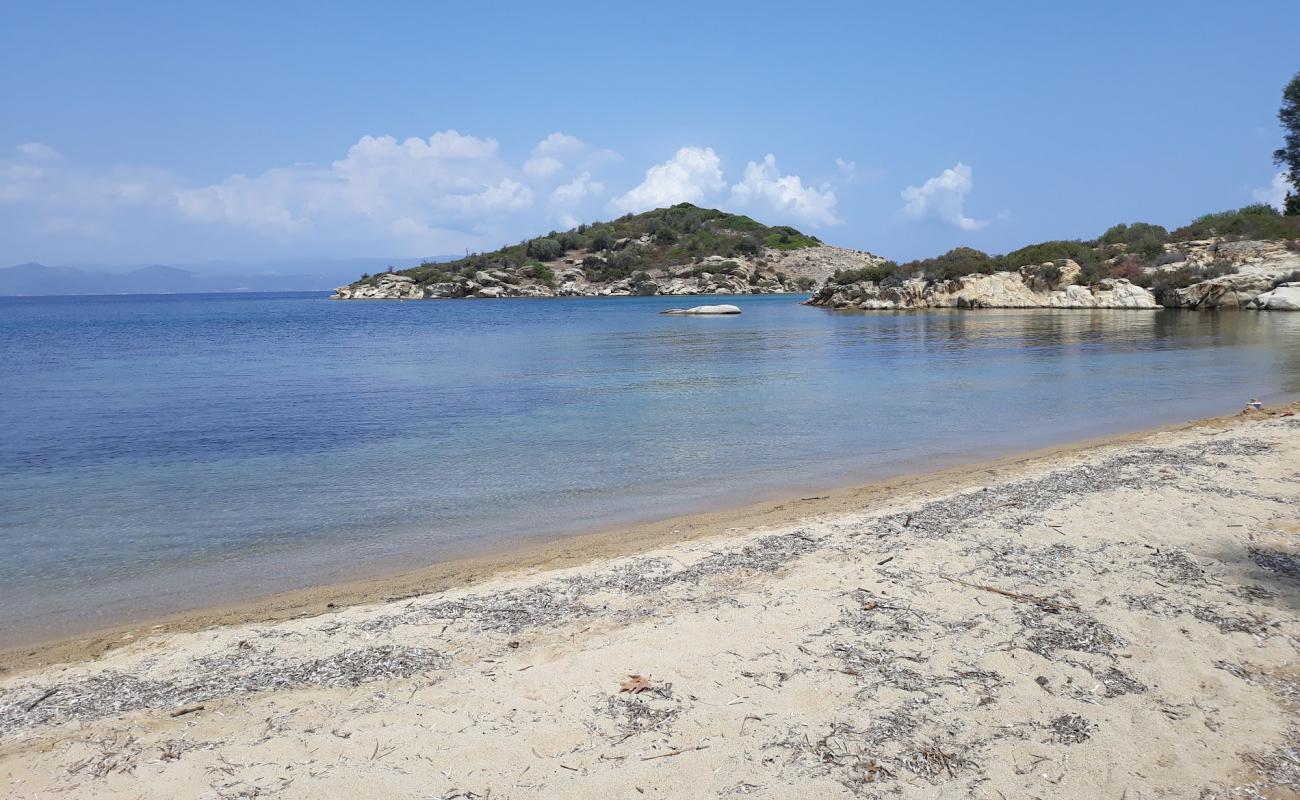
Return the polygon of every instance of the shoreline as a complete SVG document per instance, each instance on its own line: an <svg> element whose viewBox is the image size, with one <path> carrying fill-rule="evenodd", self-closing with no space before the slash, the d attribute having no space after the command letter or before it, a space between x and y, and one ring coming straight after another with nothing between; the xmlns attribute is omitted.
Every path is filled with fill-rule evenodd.
<svg viewBox="0 0 1300 800"><path fill-rule="evenodd" d="M1068 442L934 469L914 470L873 481L826 488L804 487L795 494L770 493L770 497L714 510L688 513L644 522L603 526L580 532L541 534L474 550L471 554L439 560L413 569L390 570L377 565L367 575L256 596L244 601L210 603L190 610L140 615L133 619L83 631L36 634L0 647L0 675L95 658L147 638L247 624L263 624L317 616L361 605L401 600L475 585L505 575L575 567L636 554L664 546L710 538L724 538L735 531L789 525L811 516L870 510L902 495L960 490L980 479L989 479L1045 461L1138 441L1160 433L1229 426L1251 418L1238 412ZM1270 415L1300 407L1300 403L1266 406L1260 415Z"/></svg>
<svg viewBox="0 0 1300 800"><path fill-rule="evenodd" d="M153 799L272 796L292 800L356 793L398 797L727 797L1056 797L1197 797L1208 800L1298 796L1300 775L1300 403L1256 413L1223 416L778 503L587 542L538 548L526 567L483 569L448 588L272 620L160 630L79 660L0 674L0 783L13 795Z"/></svg>

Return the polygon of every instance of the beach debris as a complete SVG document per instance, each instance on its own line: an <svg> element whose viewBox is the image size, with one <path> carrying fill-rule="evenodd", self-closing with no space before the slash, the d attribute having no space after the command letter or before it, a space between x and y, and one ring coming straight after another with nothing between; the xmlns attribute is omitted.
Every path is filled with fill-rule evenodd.
<svg viewBox="0 0 1300 800"><path fill-rule="evenodd" d="M957 578L940 575L944 580L989 592L1023 602L1033 603L1049 613L1059 613L1066 610L1073 611L1080 611L1079 607L1072 604L1062 603L1044 598L1002 589L996 587L968 582Z"/></svg>
<svg viewBox="0 0 1300 800"><path fill-rule="evenodd" d="M1114 648L1124 645L1125 641L1110 629L1087 614L1073 611L1057 612L1048 612L1035 604L1026 609L1021 605L1020 622L1030 635L1021 647L1051 661L1058 651L1065 650L1108 656L1112 655Z"/></svg>
<svg viewBox="0 0 1300 800"><path fill-rule="evenodd" d="M1253 562L1259 566L1276 574L1300 580L1300 554L1288 552L1278 549L1265 549L1258 547L1249 547L1248 552Z"/></svg>
<svg viewBox="0 0 1300 800"><path fill-rule="evenodd" d="M645 677L638 674L632 674L620 683L620 693L628 693L637 694L652 690L656 687Z"/></svg>
<svg viewBox="0 0 1300 800"><path fill-rule="evenodd" d="M36 707L59 691L61 687L55 686L46 690L26 705L24 712L32 712Z"/></svg>
<svg viewBox="0 0 1300 800"><path fill-rule="evenodd" d="M344 651L328 656L302 661L278 659L251 648L234 647L223 654L196 659L191 670L170 679L151 679L107 669L76 681L66 681L29 712L26 704L11 703L0 696L0 736L16 729L70 719L88 721L132 711L154 709L180 709L235 694L307 687L353 687L369 681L403 678L446 667L446 656L431 649L385 645Z"/></svg>
<svg viewBox="0 0 1300 800"><path fill-rule="evenodd" d="M168 715L175 718L197 712L205 709L205 705L201 704L192 704L174 710Z"/></svg>
<svg viewBox="0 0 1300 800"><path fill-rule="evenodd" d="M642 758L642 761L648 761L668 757L680 755L685 753L708 749L709 745L698 745L693 747L681 748L671 751L663 753L646 756Z"/></svg>
<svg viewBox="0 0 1300 800"><path fill-rule="evenodd" d="M1091 736L1096 727L1085 718L1077 714L1065 714L1052 720L1048 727L1052 733L1052 742L1068 745L1081 743L1092 737Z"/></svg>

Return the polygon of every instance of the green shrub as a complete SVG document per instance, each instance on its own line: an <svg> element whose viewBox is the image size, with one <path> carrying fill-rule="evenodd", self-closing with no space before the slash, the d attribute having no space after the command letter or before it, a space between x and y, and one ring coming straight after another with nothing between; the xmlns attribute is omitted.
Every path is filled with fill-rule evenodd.
<svg viewBox="0 0 1300 800"><path fill-rule="evenodd" d="M822 243L815 237L806 235L793 228L786 226L779 226L769 229L764 242L767 247L780 250L792 250L818 246Z"/></svg>
<svg viewBox="0 0 1300 800"><path fill-rule="evenodd" d="M529 269L533 278L543 284L553 288L556 284L556 276L553 270L548 266L539 263L531 265Z"/></svg>
<svg viewBox="0 0 1300 800"><path fill-rule="evenodd" d="M1118 224L1107 230L1100 238L1100 243L1104 245L1124 245L1131 251L1138 250L1147 258L1154 258L1163 251L1163 245L1168 241L1169 233L1163 226L1141 222L1137 222L1130 224Z"/></svg>
<svg viewBox="0 0 1300 800"><path fill-rule="evenodd" d="M744 232L760 231L767 230L765 226L749 217L742 215L733 215L719 220L718 227L733 231Z"/></svg>
<svg viewBox="0 0 1300 800"><path fill-rule="evenodd" d="M1234 272L1231 262L1221 259L1204 266L1188 266L1175 270L1154 272L1151 277L1151 289L1157 293L1165 290L1182 288Z"/></svg>
<svg viewBox="0 0 1300 800"><path fill-rule="evenodd" d="M526 252L529 257L544 261L549 261L557 259L565 252L564 248L556 238L543 237L536 239L530 240L526 247Z"/></svg>
<svg viewBox="0 0 1300 800"><path fill-rule="evenodd" d="M897 269L904 274L920 274L930 280L946 280L976 273L988 274L996 271L997 262L986 253L969 247L957 247L935 258L917 260L903 264Z"/></svg>
<svg viewBox="0 0 1300 800"><path fill-rule="evenodd" d="M1205 215L1170 234L1174 240L1203 239L1218 236L1233 239L1300 239L1300 218L1284 216L1271 206L1264 204L1253 204L1236 210Z"/></svg>
<svg viewBox="0 0 1300 800"><path fill-rule="evenodd" d="M1099 262L1102 258L1095 249L1082 242L1074 240L1054 240L1031 245L1018 249L998 258L998 269L1010 271L1016 270L1023 266L1031 266L1064 259L1071 259L1082 266Z"/></svg>
<svg viewBox="0 0 1300 800"><path fill-rule="evenodd" d="M891 261L887 261L878 265L849 270L835 270L828 280L829 283L840 285L847 285L860 282L870 282L879 284L890 278L895 277L898 273L899 268L897 264Z"/></svg>

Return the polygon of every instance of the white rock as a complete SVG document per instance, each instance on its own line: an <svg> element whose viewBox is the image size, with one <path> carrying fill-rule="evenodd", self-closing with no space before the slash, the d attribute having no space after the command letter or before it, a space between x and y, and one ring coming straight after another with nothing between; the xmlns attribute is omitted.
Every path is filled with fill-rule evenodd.
<svg viewBox="0 0 1300 800"><path fill-rule="evenodd" d="M741 309L735 305L727 304L721 304L717 305L706 305L683 309L672 309L661 312L661 314L674 315L735 315L741 313Z"/></svg>
<svg viewBox="0 0 1300 800"><path fill-rule="evenodd" d="M1267 292L1258 295L1251 304L1252 308L1274 311L1300 311L1300 282L1294 282L1281 285Z"/></svg>

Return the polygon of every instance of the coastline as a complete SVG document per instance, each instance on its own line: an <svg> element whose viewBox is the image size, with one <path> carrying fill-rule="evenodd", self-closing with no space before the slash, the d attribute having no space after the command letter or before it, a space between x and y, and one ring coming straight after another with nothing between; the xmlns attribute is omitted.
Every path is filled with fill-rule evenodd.
<svg viewBox="0 0 1300 800"><path fill-rule="evenodd" d="M724 536L738 530L794 524L805 517L876 508L904 494L953 491L1048 460L1139 441L1158 433L1231 426L1247 418L1237 412L1046 446L975 461L960 460L951 466L908 471L882 479L839 486L806 486L793 494L776 494L746 503L641 522L598 527L590 530L528 537L408 569L376 567L364 576L256 596L237 602L218 602L182 611L145 615L84 631L34 634L14 643L0 645L0 675L62 663L93 659L141 639L243 624L262 624L322 615L350 607L392 601L473 585L506 574L577 566L635 554L674 543ZM1267 406L1263 413L1275 414L1299 404Z"/></svg>
<svg viewBox="0 0 1300 800"><path fill-rule="evenodd" d="M435 579L407 576L407 590L348 606L250 609L179 620L100 652L74 651L0 672L0 783L10 796L309 798L355 792L407 797L626 796L659 792L667 796L844 797L1200 797L1207 800L1297 796L1300 781L1300 403L1256 413L1218 417L723 514L545 546L442 576L449 588L416 593Z"/></svg>

